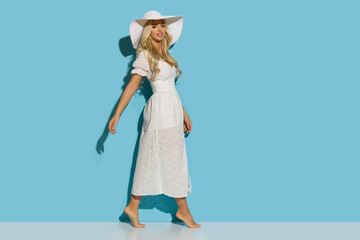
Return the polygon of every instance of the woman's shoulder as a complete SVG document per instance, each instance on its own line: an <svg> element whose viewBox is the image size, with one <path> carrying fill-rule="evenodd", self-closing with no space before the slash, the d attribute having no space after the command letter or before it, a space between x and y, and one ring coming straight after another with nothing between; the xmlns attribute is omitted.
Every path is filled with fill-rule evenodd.
<svg viewBox="0 0 360 240"><path fill-rule="evenodd" d="M148 57L147 58L148 54L148 50L144 49L146 50L141 50L141 51L137 53L136 60L137 61L142 62L148 64L149 64Z"/></svg>
<svg viewBox="0 0 360 240"><path fill-rule="evenodd" d="M139 57L144 57L148 54L148 50L146 49L142 50L136 55Z"/></svg>
<svg viewBox="0 0 360 240"><path fill-rule="evenodd" d="M133 64L132 65L135 69L140 69L144 71L150 71L150 67L149 62L148 63L146 56L145 58L146 50L141 50L143 51L138 52L135 60ZM138 70L134 70L136 71ZM144 72L143 73L144 75Z"/></svg>

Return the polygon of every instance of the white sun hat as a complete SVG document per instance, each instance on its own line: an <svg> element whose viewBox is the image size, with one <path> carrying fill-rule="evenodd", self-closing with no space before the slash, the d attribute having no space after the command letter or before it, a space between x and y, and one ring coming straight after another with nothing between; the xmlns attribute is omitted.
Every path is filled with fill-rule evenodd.
<svg viewBox="0 0 360 240"><path fill-rule="evenodd" d="M150 20L161 19L166 19L166 21L168 25L168 32L171 34L172 38L170 45L174 44L179 38L182 30L183 24L183 16L163 16L157 11L152 10L147 12L146 12L143 17L144 18L133 20L130 24L130 36L132 43L132 44L135 49L138 47L143 30L145 23Z"/></svg>

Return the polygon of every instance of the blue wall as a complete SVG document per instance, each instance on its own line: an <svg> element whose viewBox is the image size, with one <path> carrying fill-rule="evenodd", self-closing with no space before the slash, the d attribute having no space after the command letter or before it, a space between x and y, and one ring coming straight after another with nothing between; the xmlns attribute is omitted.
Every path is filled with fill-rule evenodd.
<svg viewBox="0 0 360 240"><path fill-rule="evenodd" d="M135 52L130 45L129 23L151 9L166 15L184 15L184 27L180 39L170 50L183 72L176 86L185 108L193 122L193 130L186 139L189 167L193 188L187 200L195 221L360 221L359 163L360 157L359 73L360 37L358 29L359 17L359 1L222 1L210 3L206 1L140 1L135 5L130 1L35 1L1 1L0 14L1 21L0 88L1 94L0 221L116 221L125 220L123 210L129 200L142 120L141 115L147 99L140 92L131 99L116 128L117 135L107 133L107 125L114 112L125 85L131 78L130 72ZM140 221L169 221L176 208L174 199L160 195L155 197L145 196L140 206Z"/></svg>

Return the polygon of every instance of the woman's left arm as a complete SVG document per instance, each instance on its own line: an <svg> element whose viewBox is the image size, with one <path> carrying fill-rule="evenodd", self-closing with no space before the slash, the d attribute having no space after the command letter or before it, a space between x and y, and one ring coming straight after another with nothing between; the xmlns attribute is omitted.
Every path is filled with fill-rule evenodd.
<svg viewBox="0 0 360 240"><path fill-rule="evenodd" d="M190 132L192 129L192 124L190 119L188 115L183 106L182 105L184 117L184 132L190 133Z"/></svg>

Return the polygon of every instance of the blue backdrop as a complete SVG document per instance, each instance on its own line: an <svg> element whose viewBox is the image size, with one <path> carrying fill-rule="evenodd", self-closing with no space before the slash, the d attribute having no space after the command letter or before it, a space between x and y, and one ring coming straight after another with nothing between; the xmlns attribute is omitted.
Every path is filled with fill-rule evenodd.
<svg viewBox="0 0 360 240"><path fill-rule="evenodd" d="M359 97L360 35L358 29L360 5L358 1L184 1L178 2L156 1L75 1L1 1L0 13L1 35L0 73L1 83L0 221L117 221L125 219L123 209L129 201L146 96L140 91L132 98L122 115L116 129L117 135L108 134L107 127L123 90L129 80L135 51L131 46L129 35L129 23L151 9L166 15L182 15L184 20L183 30L178 42L169 50L184 73L175 85L193 124L193 130L186 139L189 168L193 189L187 200L195 220L199 222L214 221L360 221L359 162L360 158ZM139 211L140 221L169 221L176 210L176 200L163 195L143 197Z"/></svg>

